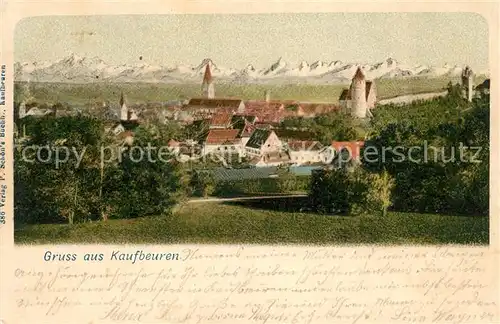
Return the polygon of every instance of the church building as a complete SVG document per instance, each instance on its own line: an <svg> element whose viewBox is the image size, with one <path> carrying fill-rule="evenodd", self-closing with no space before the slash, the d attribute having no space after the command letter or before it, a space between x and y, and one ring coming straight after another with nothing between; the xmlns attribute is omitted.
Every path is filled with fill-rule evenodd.
<svg viewBox="0 0 500 324"><path fill-rule="evenodd" d="M132 129L136 127L139 123L138 117L134 110L128 107L127 107L123 93L121 93L120 102L120 123L124 129Z"/></svg>

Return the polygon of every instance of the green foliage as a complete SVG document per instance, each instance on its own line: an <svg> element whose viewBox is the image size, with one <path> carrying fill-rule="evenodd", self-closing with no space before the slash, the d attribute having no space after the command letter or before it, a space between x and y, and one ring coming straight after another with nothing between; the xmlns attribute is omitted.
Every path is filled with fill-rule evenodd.
<svg viewBox="0 0 500 324"><path fill-rule="evenodd" d="M297 129L306 130L314 135L309 140L316 140L320 142L324 145L330 145L332 141L343 141L358 140L364 136L359 131L355 120L351 116L338 112L331 112L331 113L320 115L313 118L293 117L286 118L281 124L281 128L286 129Z"/></svg>
<svg viewBox="0 0 500 324"><path fill-rule="evenodd" d="M372 125L372 136L365 144L365 151L378 152L378 159L369 161L364 160L364 166L373 172L381 172L385 169L395 179L394 206L395 210L458 214L488 214L489 150L489 96L485 95L469 103L462 98L460 86L449 84L449 94L445 97L424 102L418 102L399 107L389 106L377 108L377 112ZM475 150L463 147L481 147L480 153L474 157ZM473 157L481 162L475 163Z"/></svg>
<svg viewBox="0 0 500 324"><path fill-rule="evenodd" d="M367 204L371 210L380 210L383 217L387 215L388 208L392 206L392 192L394 188L395 184L394 179L390 176L388 172L384 170L382 173L373 174L369 178L371 182L369 188L367 195Z"/></svg>
<svg viewBox="0 0 500 324"><path fill-rule="evenodd" d="M285 173L275 178L249 179L226 181L222 181L216 182L213 195L222 197L241 196L255 194L280 194L296 192L303 192L308 190L309 182L309 177L305 176L297 176L289 173Z"/></svg>
<svg viewBox="0 0 500 324"><path fill-rule="evenodd" d="M309 195L310 204L313 209L321 213L350 215L375 214L379 211L382 215L386 215L387 209L391 204L392 191L394 180L385 172L380 175L368 172L363 167L356 167L352 169L343 168L328 170L319 170L313 173Z"/></svg>
<svg viewBox="0 0 500 324"><path fill-rule="evenodd" d="M215 180L211 172L204 170L197 172L193 172L193 175L191 179L191 186L193 189L193 195L195 196L207 198L210 194L211 196L215 190Z"/></svg>
<svg viewBox="0 0 500 324"><path fill-rule="evenodd" d="M19 145L15 151L15 211L16 223L46 223L63 222L74 223L100 219L117 218L126 218L154 214L170 213L186 195L187 179L181 165L163 154L161 161L153 149L150 160L146 154L138 163L137 156L131 155L130 148L124 148L120 159L107 163L101 162L101 147L107 147L116 151L121 148L115 139L106 135L102 121L88 117L64 117L60 118L47 117L43 118L23 118L30 139ZM166 143L171 136L175 135L176 130L165 126L138 127L134 144L146 152L147 147L158 148ZM46 147L37 159L33 150L28 150L27 160L22 155L23 149L31 146L35 148ZM56 165L54 153L59 149L59 160L67 161ZM81 161L76 160L74 152L81 156Z"/></svg>
<svg viewBox="0 0 500 324"><path fill-rule="evenodd" d="M368 211L378 210L385 214L390 206L399 211L433 213L480 215L487 215L489 210L488 202L489 192L489 95L483 95L470 103L463 99L460 85L450 85L446 97L397 106L393 105L377 107L371 126L371 133L362 151L363 167L350 173L345 170L329 171L314 176L310 194L313 207L322 212L332 213L362 214ZM481 148L477 156L474 148Z"/></svg>
<svg viewBox="0 0 500 324"><path fill-rule="evenodd" d="M98 208L98 162L102 125L98 120L87 118L57 118L45 117L45 118L25 120L30 139L15 150L15 156L16 218L21 221L30 222L59 222L64 220L71 223L95 218ZM26 150L25 159L22 155L22 149L31 146L35 148L43 148L37 158L34 150ZM58 160L67 162L56 164L55 152L59 152ZM74 152L82 156L81 161L76 158Z"/></svg>

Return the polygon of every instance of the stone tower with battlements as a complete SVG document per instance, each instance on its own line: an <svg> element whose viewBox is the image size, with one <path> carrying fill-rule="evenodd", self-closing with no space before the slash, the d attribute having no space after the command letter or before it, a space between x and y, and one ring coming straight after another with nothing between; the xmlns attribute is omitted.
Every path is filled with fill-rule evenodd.
<svg viewBox="0 0 500 324"><path fill-rule="evenodd" d="M464 97L470 102L472 101L473 91L473 77L474 75L472 69L471 70L469 66L466 66L463 70L461 75L462 81L462 86Z"/></svg>
<svg viewBox="0 0 500 324"><path fill-rule="evenodd" d="M367 109L368 111L366 96L366 80L365 76L360 67L358 67L354 76L352 80L350 92L351 94L351 107L350 111L352 116L356 118L367 118Z"/></svg>
<svg viewBox="0 0 500 324"><path fill-rule="evenodd" d="M207 63L206 66L202 84L202 96L205 98L213 99L215 96L215 91L211 72L209 63Z"/></svg>

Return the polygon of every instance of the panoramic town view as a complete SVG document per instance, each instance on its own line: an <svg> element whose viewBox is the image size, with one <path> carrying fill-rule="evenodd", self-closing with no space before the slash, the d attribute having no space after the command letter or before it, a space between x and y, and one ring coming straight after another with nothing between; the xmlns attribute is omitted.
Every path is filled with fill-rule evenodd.
<svg viewBox="0 0 500 324"><path fill-rule="evenodd" d="M221 16L127 16L31 18L20 23L16 31L14 108L15 134L15 239L18 244L80 243L139 243L378 244L489 244L489 133L490 89L487 28L471 14L424 14L395 14L312 14ZM395 41L398 23L427 36L403 45ZM251 36L255 29L270 27L274 21L284 22L279 35ZM144 31L134 31L134 42L127 38L128 27L123 22L135 19L144 25ZM367 18L378 24L372 31L352 30L352 25ZM167 35L160 32L181 25L192 32L192 36ZM238 26L229 40L223 39L224 26ZM430 36L425 30L439 23L441 36ZM36 33L60 25L54 36L41 36ZM345 27L332 32L329 26L343 18ZM306 24L317 39L311 40L311 33L296 34ZM109 27L121 25L125 30L111 34ZM52 42L50 37L60 37L66 41ZM383 32L387 40L373 37ZM341 37L342 32L350 32L350 38ZM470 41L473 46L458 45Z"/></svg>

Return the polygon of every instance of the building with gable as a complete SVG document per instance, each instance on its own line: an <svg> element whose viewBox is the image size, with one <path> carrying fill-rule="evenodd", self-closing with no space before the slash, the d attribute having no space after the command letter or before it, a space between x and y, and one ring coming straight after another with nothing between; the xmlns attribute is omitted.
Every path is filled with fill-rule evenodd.
<svg viewBox="0 0 500 324"><path fill-rule="evenodd" d="M191 98L185 106L182 107L182 111L186 112L191 116L196 119L201 119L210 118L217 113L225 112L234 114L239 113L241 114L245 112L245 106L244 101L240 99L224 98L213 99L201 98Z"/></svg>
<svg viewBox="0 0 500 324"><path fill-rule="evenodd" d="M123 92L121 94L119 105L120 103L120 122L122 126L126 129L131 129L136 127L139 123L138 117L135 111L127 106Z"/></svg>
<svg viewBox="0 0 500 324"><path fill-rule="evenodd" d="M241 143L239 138L237 137L240 131L237 129L210 129L203 141L203 155L214 153L221 154L241 154Z"/></svg>
<svg viewBox="0 0 500 324"><path fill-rule="evenodd" d="M273 152L268 152L261 155L253 157L250 161L249 164L255 167L264 167L277 166L291 163L291 158L289 152L285 151L275 151Z"/></svg>
<svg viewBox="0 0 500 324"><path fill-rule="evenodd" d="M233 115L231 112L221 111L223 112L218 112L214 114L210 120L209 128L212 129L224 129L231 128L232 126L232 119Z"/></svg>
<svg viewBox="0 0 500 324"><path fill-rule="evenodd" d="M261 156L268 153L273 152L277 152L282 151L282 143L281 141L273 130L257 128L253 132L245 146L245 151L248 156Z"/></svg>
<svg viewBox="0 0 500 324"><path fill-rule="evenodd" d="M304 140L291 140L293 141L288 141L285 145L289 153L291 162L295 165L299 165L319 163L323 162L324 159L322 154L323 150L323 146L318 141Z"/></svg>

